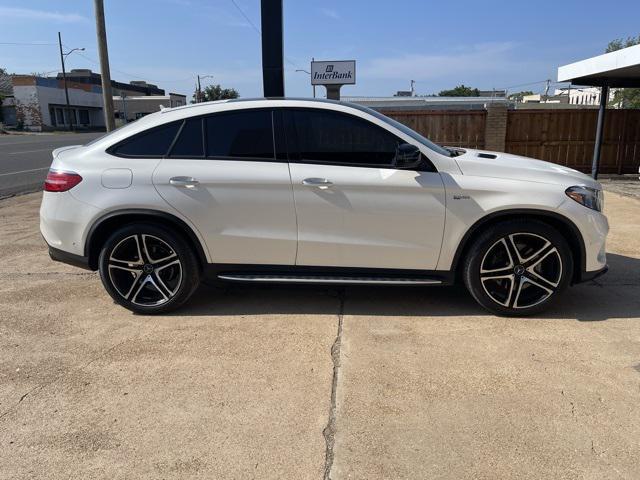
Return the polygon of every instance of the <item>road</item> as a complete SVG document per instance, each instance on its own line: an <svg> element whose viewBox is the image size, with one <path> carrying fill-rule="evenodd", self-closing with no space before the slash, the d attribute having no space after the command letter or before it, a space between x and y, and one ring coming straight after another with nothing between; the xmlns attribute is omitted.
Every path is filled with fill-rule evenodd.
<svg viewBox="0 0 640 480"><path fill-rule="evenodd" d="M0 197L37 190L41 187L52 160L51 152L56 148L69 145L84 144L104 133L92 133L62 134L6 135L0 135Z"/></svg>

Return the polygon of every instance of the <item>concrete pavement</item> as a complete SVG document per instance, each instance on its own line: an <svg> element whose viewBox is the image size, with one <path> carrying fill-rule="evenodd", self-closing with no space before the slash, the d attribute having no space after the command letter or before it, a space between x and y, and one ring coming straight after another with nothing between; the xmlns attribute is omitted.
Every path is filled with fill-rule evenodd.
<svg viewBox="0 0 640 480"><path fill-rule="evenodd" d="M69 145L84 144L105 133L90 132L92 133L23 134L19 135L0 135L0 198L13 194L38 190L42 186L52 159L51 152L56 148Z"/></svg>
<svg viewBox="0 0 640 480"><path fill-rule="evenodd" d="M640 201L607 193L606 204L612 228L609 244L611 272L598 280L571 288L560 302L544 315L525 319L497 318L480 310L462 288L401 289L397 288L230 287L221 289L203 286L189 305L171 316L137 317L111 303L96 274L50 262L37 229L38 193L0 201L0 478L324 478L408 478L479 479L640 478L640 428Z"/></svg>

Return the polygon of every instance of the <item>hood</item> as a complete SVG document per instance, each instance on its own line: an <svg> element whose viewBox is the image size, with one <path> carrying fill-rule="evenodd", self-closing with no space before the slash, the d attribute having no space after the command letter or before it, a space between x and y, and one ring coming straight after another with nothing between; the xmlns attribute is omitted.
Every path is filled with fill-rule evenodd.
<svg viewBox="0 0 640 480"><path fill-rule="evenodd" d="M66 152L82 147L82 145L73 145L69 146L65 146L57 148L52 151L52 155L53 159L55 159L59 157L63 152Z"/></svg>
<svg viewBox="0 0 640 480"><path fill-rule="evenodd" d="M531 158L506 153L482 151L469 149L465 149L465 153L455 158L462 173L468 175L509 179L562 185L566 186L581 185L601 189L600 184L589 176L573 169L556 164Z"/></svg>

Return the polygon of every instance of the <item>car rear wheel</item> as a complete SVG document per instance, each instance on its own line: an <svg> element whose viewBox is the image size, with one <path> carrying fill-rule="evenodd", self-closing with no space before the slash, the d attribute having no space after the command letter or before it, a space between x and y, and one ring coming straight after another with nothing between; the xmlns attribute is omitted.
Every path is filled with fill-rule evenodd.
<svg viewBox="0 0 640 480"><path fill-rule="evenodd" d="M486 309L498 315L523 316L534 314L546 309L569 284L573 273L573 259L567 243L563 236L551 226L537 220L525 220L521 221L509 221L492 226L475 241L467 255L463 273L465 283L472 296Z"/></svg>
<svg viewBox="0 0 640 480"><path fill-rule="evenodd" d="M185 240L174 232L152 224L141 223L128 225L117 231L106 241L100 253L99 262L100 275L105 289L117 303L134 312L144 314L155 314L164 313L179 307L188 300L198 286L200 279L200 269L194 253Z"/></svg>

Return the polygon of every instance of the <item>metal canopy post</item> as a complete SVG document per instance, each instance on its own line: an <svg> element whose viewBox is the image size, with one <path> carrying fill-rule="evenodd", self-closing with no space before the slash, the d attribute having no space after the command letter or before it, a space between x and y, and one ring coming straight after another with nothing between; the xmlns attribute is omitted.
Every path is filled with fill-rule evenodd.
<svg viewBox="0 0 640 480"><path fill-rule="evenodd" d="M592 165L592 176L595 180L598 178L599 168L604 131L604 124L609 93L609 85L605 85L601 87L601 94L597 125L594 151Z"/></svg>
<svg viewBox="0 0 640 480"><path fill-rule="evenodd" d="M283 43L283 5L282 0L261 0L262 63L263 67L263 88L265 97L284 97L284 66Z"/></svg>

